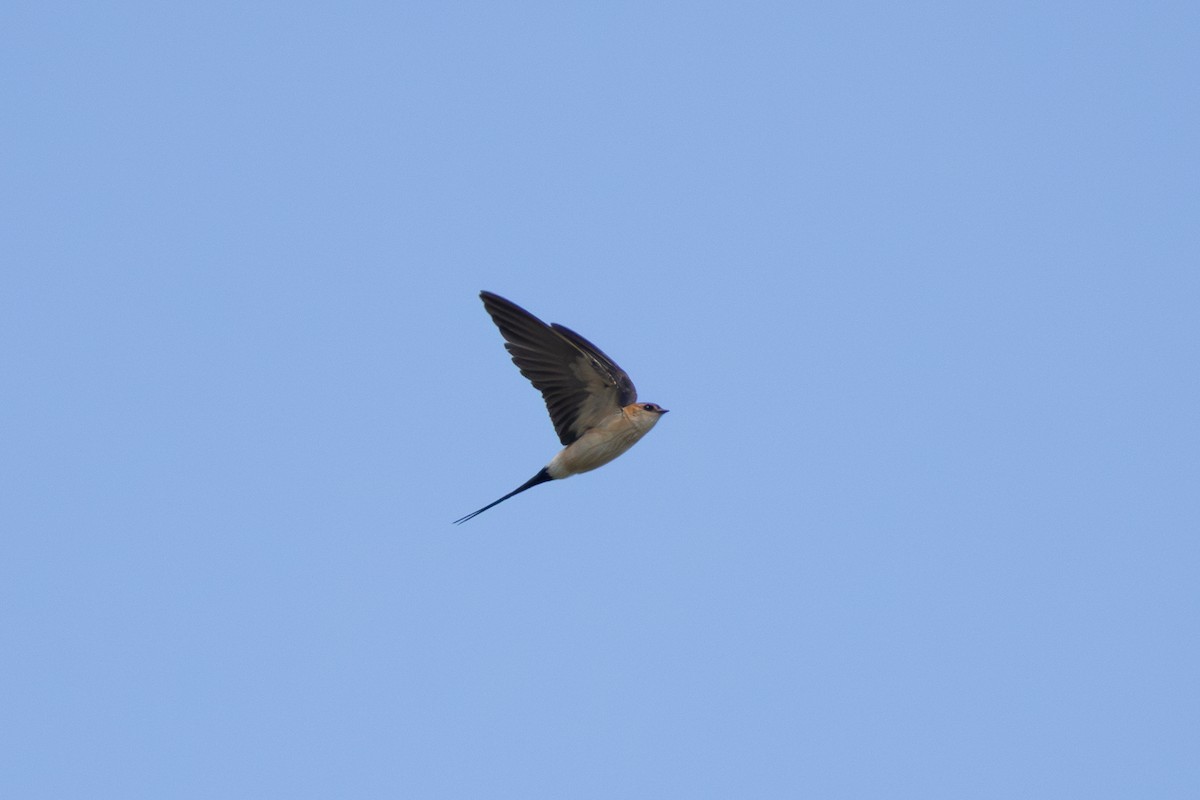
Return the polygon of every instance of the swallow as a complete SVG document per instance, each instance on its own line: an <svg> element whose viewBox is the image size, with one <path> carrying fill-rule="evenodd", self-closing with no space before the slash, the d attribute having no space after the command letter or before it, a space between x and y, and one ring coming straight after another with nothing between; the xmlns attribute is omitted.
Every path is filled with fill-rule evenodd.
<svg viewBox="0 0 1200 800"><path fill-rule="evenodd" d="M546 323L509 300L484 290L480 295L485 308L505 339L505 346L519 370L543 396L549 415L563 447L536 475L510 493L454 522L462 523L532 487L596 469L622 455L654 427L667 410L654 403L638 403L636 390L627 373L587 339L562 325Z"/></svg>

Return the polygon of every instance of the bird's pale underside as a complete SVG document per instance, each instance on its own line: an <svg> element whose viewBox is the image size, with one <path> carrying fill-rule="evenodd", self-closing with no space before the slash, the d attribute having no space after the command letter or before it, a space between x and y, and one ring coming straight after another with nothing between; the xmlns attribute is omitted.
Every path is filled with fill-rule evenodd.
<svg viewBox="0 0 1200 800"><path fill-rule="evenodd" d="M611 461L629 449L657 423L666 410L653 403L638 403L634 385L624 370L584 337L557 323L548 325L515 304L491 292L483 291L480 295L486 309L499 329L514 363L542 394L555 429L564 447L535 476L512 492L455 522L459 524L534 486L595 469Z"/></svg>

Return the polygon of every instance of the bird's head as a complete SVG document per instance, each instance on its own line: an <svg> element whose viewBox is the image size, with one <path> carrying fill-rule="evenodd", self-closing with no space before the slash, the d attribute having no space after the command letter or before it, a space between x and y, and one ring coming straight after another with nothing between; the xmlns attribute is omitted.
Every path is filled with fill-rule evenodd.
<svg viewBox="0 0 1200 800"><path fill-rule="evenodd" d="M649 431L668 410L653 403L638 402L625 406L624 410L629 419L642 431Z"/></svg>

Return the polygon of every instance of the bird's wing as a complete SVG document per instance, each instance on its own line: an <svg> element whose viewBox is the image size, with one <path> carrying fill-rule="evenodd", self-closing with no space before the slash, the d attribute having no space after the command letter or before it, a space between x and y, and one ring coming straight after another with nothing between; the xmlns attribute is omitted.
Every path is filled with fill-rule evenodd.
<svg viewBox="0 0 1200 800"><path fill-rule="evenodd" d="M628 375L601 351L581 336L560 325L548 325L516 304L485 290L481 295L485 308L506 340L506 347L521 372L542 394L556 431L563 445L569 445L602 420L636 400L636 390Z"/></svg>

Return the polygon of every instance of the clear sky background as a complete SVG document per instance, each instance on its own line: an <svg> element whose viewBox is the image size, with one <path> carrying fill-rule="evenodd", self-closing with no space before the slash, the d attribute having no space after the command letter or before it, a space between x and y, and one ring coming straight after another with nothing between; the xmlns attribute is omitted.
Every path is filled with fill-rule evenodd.
<svg viewBox="0 0 1200 800"><path fill-rule="evenodd" d="M1194 798L1200 795L1200 17L1196 3L82 3L8 2L0 14L2 68L0 566L0 796L8 798L777 798ZM512 365L476 294L485 287L596 341L669 416L626 456L595 473L535 488L458 528L449 523L529 479L559 448L540 398Z"/></svg>

